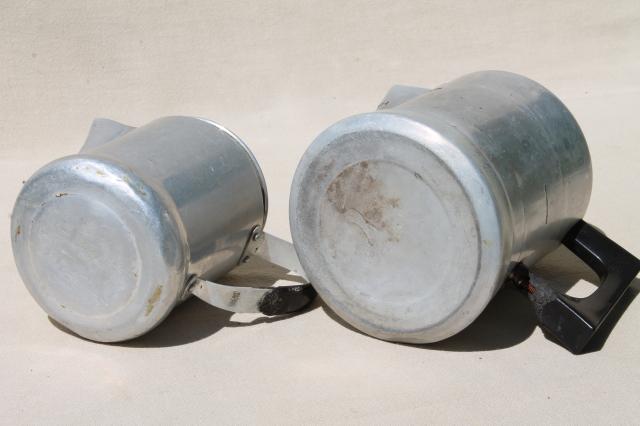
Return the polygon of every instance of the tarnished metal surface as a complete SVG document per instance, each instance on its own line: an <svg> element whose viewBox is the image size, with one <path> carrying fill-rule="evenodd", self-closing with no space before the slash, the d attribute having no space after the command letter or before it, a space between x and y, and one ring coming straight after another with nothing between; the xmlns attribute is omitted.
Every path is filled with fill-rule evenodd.
<svg viewBox="0 0 640 426"><path fill-rule="evenodd" d="M490 71L471 74L430 90L401 86L394 87L385 97L377 112L359 115L338 122L319 135L302 158L294 177L290 202L290 221L295 245L305 271L325 301L348 322L371 335L388 340L421 343L441 340L462 330L477 317L501 285L509 269L518 262L530 265L558 245L565 232L585 213L591 190L591 162L584 136L566 107L547 89L524 77L504 72Z"/></svg>
<svg viewBox="0 0 640 426"><path fill-rule="evenodd" d="M233 268L242 258L253 228L264 225L266 217L266 189L260 169L246 146L233 134L219 125L203 119L168 116L136 129L103 119L96 120L81 153L54 161L41 169L25 184L17 200L12 216L13 247L18 268L30 292L49 315L76 333L92 340L117 341L136 337L157 325L184 296L187 283L194 276L204 279L215 279Z"/></svg>

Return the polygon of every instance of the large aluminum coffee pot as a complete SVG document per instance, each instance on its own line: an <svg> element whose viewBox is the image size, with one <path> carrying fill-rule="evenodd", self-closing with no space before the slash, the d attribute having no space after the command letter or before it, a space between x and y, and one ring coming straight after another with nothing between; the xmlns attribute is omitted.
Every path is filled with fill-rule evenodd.
<svg viewBox="0 0 640 426"><path fill-rule="evenodd" d="M269 316L291 312L306 306L315 294L309 284L268 288L234 287L211 282L252 256L259 256L292 270L301 271L291 244L263 232L267 211L267 191L260 168L246 145L230 131L208 120L186 117L166 117L136 129L108 120L95 120L85 144L79 154L59 159L45 166L27 181L17 199L12 216L11 229L15 259L22 278L34 298L51 317L79 335L92 340L110 342L131 339L148 331L164 319L176 304L193 294L215 306L235 312L261 312Z"/></svg>
<svg viewBox="0 0 640 426"><path fill-rule="evenodd" d="M474 321L508 278L529 290L541 325L574 353L582 350L640 269L640 261L581 220L588 205L592 181L591 161L584 136L572 115L557 97L534 81L508 72L489 71L471 74L430 90L401 86L393 87L375 112L350 117L335 124L319 135L303 156L295 174L290 199L290 219L293 241L307 276L330 307L351 325L373 336L386 340L416 343L435 342L454 335ZM563 242L598 273L604 282L596 292L583 300L559 294L529 275L527 268Z"/></svg>

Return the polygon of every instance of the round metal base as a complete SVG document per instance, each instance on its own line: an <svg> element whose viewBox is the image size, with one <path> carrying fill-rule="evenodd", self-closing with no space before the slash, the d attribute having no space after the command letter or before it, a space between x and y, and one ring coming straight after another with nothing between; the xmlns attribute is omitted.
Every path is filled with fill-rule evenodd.
<svg viewBox="0 0 640 426"><path fill-rule="evenodd" d="M447 141L445 136L424 125L398 115L379 112L352 117L336 124L319 136L304 156L297 170L292 187L290 215L293 239L302 264L311 281L329 306L356 328L376 337L388 340L417 343L433 342L455 334L476 318L490 300L500 283L496 282L503 267L504 254L497 212L483 178L463 154Z"/></svg>

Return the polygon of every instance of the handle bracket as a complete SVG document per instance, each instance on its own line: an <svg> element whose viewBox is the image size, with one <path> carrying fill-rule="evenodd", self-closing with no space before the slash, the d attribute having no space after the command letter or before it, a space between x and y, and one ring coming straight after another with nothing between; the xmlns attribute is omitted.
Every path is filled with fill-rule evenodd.
<svg viewBox="0 0 640 426"><path fill-rule="evenodd" d="M189 292L204 301L212 305L225 310L240 313L261 313L267 316L288 314L302 309L311 303L317 294L310 283L286 286L262 288L252 287L243 287L221 284L196 278L190 283ZM303 277L305 277L292 244L286 241L262 231L260 227L254 228L241 260L246 262L252 256L256 256L274 264L281 266Z"/></svg>

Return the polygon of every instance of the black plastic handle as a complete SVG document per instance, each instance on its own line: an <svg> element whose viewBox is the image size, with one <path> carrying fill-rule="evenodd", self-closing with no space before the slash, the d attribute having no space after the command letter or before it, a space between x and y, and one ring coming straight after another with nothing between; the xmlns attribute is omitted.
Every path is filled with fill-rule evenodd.
<svg viewBox="0 0 640 426"><path fill-rule="evenodd" d="M556 292L548 281L531 274L522 266L517 267L509 278L521 287L525 287L534 306L539 325L550 335L562 345L575 354L581 353L622 297L640 270L640 260L614 242L588 223L580 220L566 235L562 243L592 269L599 277L601 283L597 290L586 298L577 298Z"/></svg>
<svg viewBox="0 0 640 426"><path fill-rule="evenodd" d="M280 315L292 313L303 309L313 301L317 294L311 284L303 284L299 285L295 285L276 287L271 288L260 300L258 306L259 311L265 315L271 316L276 315Z"/></svg>

